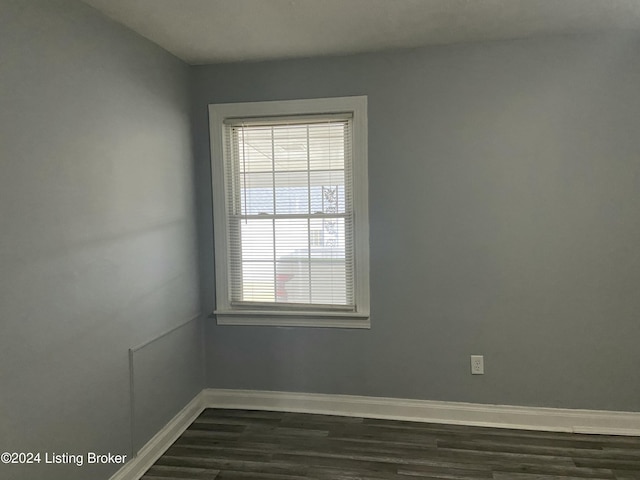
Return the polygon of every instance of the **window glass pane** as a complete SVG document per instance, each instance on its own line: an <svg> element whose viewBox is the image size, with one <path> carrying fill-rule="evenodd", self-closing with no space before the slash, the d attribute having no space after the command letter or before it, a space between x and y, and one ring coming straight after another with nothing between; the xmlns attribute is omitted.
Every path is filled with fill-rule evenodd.
<svg viewBox="0 0 640 480"><path fill-rule="evenodd" d="M327 256L323 252L322 256L314 256L310 262L311 280L313 287L311 293L311 303L324 304L334 304L343 305L347 304L346 283L346 274L345 261L344 257L334 256Z"/></svg>
<svg viewBox="0 0 640 480"><path fill-rule="evenodd" d="M265 302L271 302L275 301L274 286L274 269L273 262L264 262L242 261L242 293L242 301Z"/></svg>
<svg viewBox="0 0 640 480"><path fill-rule="evenodd" d="M334 257L339 256L345 257L345 222L344 218L323 218L321 219L312 219L310 222L310 228L312 241L312 247L322 247L318 251L326 255ZM312 252L316 251L312 249Z"/></svg>
<svg viewBox="0 0 640 480"><path fill-rule="evenodd" d="M274 156L275 160L275 170L280 172L285 171L292 171L305 172L308 168L308 160L307 125L303 124L301 125L289 125L273 127Z"/></svg>
<svg viewBox="0 0 640 480"><path fill-rule="evenodd" d="M318 185L311 186L311 213L345 213L345 191L344 184L337 179L333 184L329 178Z"/></svg>
<svg viewBox="0 0 640 480"><path fill-rule="evenodd" d="M275 173L276 190L276 214L309 214L309 200L308 177L307 171L303 172L279 172Z"/></svg>
<svg viewBox="0 0 640 480"><path fill-rule="evenodd" d="M273 219L253 219L249 220L240 220L242 252L238 252L241 263L241 273L242 283L241 288L243 301L275 301L275 293L274 279L275 271L275 261L273 242Z"/></svg>
<svg viewBox="0 0 640 480"><path fill-rule="evenodd" d="M306 304L311 303L311 291L309 261L303 254L296 254L295 252L290 255L284 256L279 258L277 266L277 301L288 303L302 303Z"/></svg>
<svg viewBox="0 0 640 480"><path fill-rule="evenodd" d="M240 187L240 200L241 210L240 214L247 215L256 215L265 213L270 214L274 214L274 206L273 177L271 173L248 173L246 174L241 174L239 179Z"/></svg>
<svg viewBox="0 0 640 480"><path fill-rule="evenodd" d="M308 220L306 219L275 219L275 235L276 257L279 258L283 256L292 254L294 252L298 252L304 249L308 249L309 239Z"/></svg>
<svg viewBox="0 0 640 480"><path fill-rule="evenodd" d="M331 124L321 124L310 126L309 139L310 161L311 211L323 213L343 213L345 209L345 143L344 139L346 126L342 123L333 123Z"/></svg>
<svg viewBox="0 0 640 480"><path fill-rule="evenodd" d="M235 133L237 140L238 149L239 167L240 173L259 172L267 172L272 171L273 167L272 142L272 131L270 127L249 127L251 128L238 127Z"/></svg>
<svg viewBox="0 0 640 480"><path fill-rule="evenodd" d="M314 124L309 126L309 148L310 170L343 170L345 165L344 163L345 153L345 123L331 123L329 124Z"/></svg>
<svg viewBox="0 0 640 480"><path fill-rule="evenodd" d="M278 301L290 303L310 303L309 250L309 232L307 219L275 219L275 236L277 263Z"/></svg>

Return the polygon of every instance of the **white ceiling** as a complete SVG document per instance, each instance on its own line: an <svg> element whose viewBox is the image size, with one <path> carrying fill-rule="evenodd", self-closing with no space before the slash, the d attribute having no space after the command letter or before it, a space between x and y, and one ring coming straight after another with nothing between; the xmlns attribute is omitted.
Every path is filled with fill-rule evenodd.
<svg viewBox="0 0 640 480"><path fill-rule="evenodd" d="M191 64L200 64L369 52L434 44L519 38L535 36L596 32L624 29L630 29L640 32L640 0L83 0L117 21L125 25Z"/></svg>

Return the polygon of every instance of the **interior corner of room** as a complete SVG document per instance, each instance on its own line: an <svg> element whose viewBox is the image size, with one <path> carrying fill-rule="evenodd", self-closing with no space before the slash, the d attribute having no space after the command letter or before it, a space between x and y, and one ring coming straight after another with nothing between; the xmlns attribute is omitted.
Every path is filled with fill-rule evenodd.
<svg viewBox="0 0 640 480"><path fill-rule="evenodd" d="M627 14L623 30L582 31L571 23L565 32L414 45L409 48L273 58L222 58L214 63L170 52L152 41L144 18L124 27L118 8L144 8L144 2L57 0L0 0L0 451L14 452L118 454L139 463L98 463L90 465L0 464L0 477L10 480L133 479L134 470L150 465L199 413L208 407L290 411L616 435L640 435L640 321L640 134L640 60L640 11ZM368 159L368 309L364 315L332 312L337 328L317 328L281 319L275 327L256 321L234 326L215 321L216 263L224 260L214 247L209 104L319 99L367 97Z"/></svg>

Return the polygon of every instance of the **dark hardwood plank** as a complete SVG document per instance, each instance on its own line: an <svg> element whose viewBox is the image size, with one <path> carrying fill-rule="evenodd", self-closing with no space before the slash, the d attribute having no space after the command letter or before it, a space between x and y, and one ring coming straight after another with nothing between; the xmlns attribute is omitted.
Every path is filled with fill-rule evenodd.
<svg viewBox="0 0 640 480"><path fill-rule="evenodd" d="M153 465L146 473L143 478L143 480L148 480L161 479L165 480L172 479L193 480L212 480L216 478L219 472L218 470L213 470L198 468L161 466L162 465Z"/></svg>
<svg viewBox="0 0 640 480"><path fill-rule="evenodd" d="M304 479L327 480L488 480L640 480L640 437L627 437L513 430L338 416L243 410L206 409L183 434L146 473L142 480L299 480Z"/></svg>

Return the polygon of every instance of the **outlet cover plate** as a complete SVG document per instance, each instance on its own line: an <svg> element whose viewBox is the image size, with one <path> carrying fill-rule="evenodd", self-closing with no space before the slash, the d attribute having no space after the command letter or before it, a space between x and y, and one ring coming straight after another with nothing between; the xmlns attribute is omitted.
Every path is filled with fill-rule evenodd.
<svg viewBox="0 0 640 480"><path fill-rule="evenodd" d="M471 355L471 374L476 375L480 375L484 374L484 359L483 355Z"/></svg>

